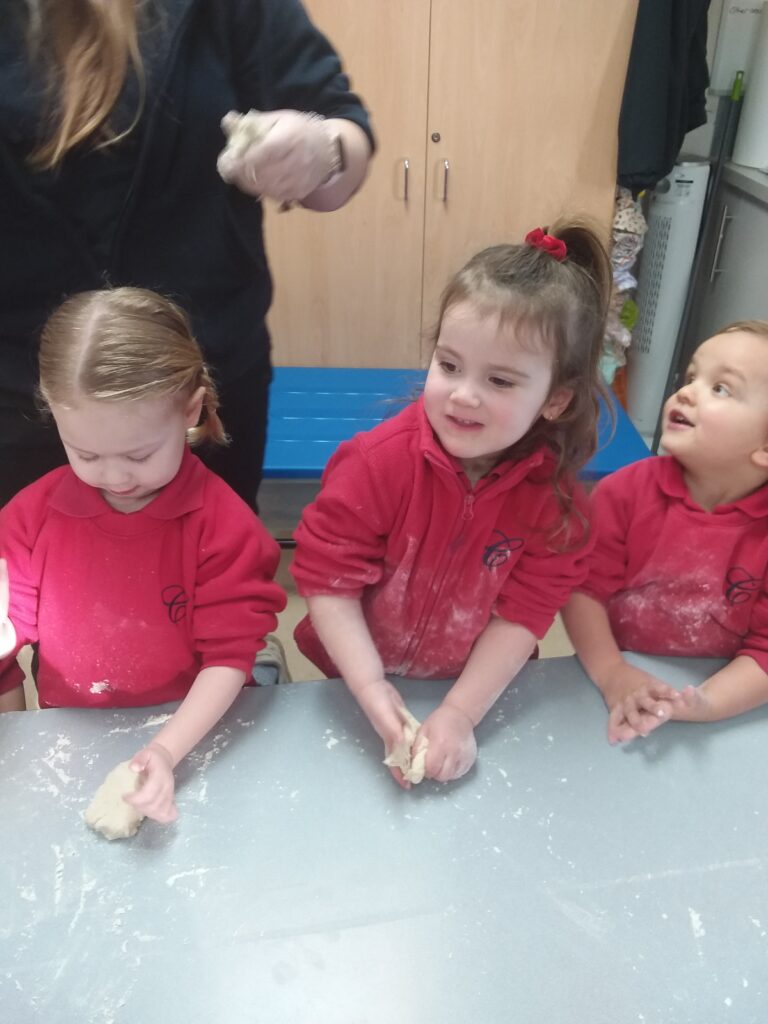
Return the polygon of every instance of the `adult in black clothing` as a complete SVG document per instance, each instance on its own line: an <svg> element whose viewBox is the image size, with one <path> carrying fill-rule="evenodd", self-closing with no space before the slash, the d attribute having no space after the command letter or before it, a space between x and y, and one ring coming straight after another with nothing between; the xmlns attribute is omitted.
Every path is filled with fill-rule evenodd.
<svg viewBox="0 0 768 1024"><path fill-rule="evenodd" d="M261 475L270 377L270 342L264 321L273 292L262 237L262 196L326 212L344 204L362 183L373 146L367 113L351 91L333 47L310 21L299 0L5 0L0 17L0 505L22 487L65 460L54 430L41 422L34 405L37 336L48 315L66 295L109 285L141 285L169 295L187 310L220 386L223 418L233 443L221 453L202 453L208 464L253 506ZM217 158L225 142L220 123L228 111L273 110L268 137L227 168L228 185L217 172Z"/></svg>

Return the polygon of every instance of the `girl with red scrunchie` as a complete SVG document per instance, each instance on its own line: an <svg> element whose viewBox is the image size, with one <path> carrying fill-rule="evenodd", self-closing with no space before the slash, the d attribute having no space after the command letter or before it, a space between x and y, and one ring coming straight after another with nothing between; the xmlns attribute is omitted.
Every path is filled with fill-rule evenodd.
<svg viewBox="0 0 768 1024"><path fill-rule="evenodd" d="M600 384L598 369L610 283L609 259L594 232L581 225L564 225L531 231L522 244L497 245L477 253L449 282L442 298L431 361L423 395L396 416L342 444L327 466L318 499L306 509L297 531L294 576L310 612L295 630L298 646L326 675L343 677L389 752L409 747L411 755L423 754L425 776L442 782L457 778L469 770L477 755L474 729L531 655L574 588L583 581L590 542L584 500L575 476L595 450ZM417 731L388 675L456 681L435 691L443 698ZM400 785L410 785L399 766L389 768Z"/></svg>

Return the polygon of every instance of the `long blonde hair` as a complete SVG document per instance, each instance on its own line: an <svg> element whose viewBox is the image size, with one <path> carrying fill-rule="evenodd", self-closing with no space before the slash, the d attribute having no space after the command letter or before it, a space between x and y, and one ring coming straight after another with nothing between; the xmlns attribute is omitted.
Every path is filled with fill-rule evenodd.
<svg viewBox="0 0 768 1024"><path fill-rule="evenodd" d="M68 299L51 316L42 331L39 354L40 379L39 396L45 406L55 403L66 406L76 402L78 397L107 402L137 401L145 398L167 396L185 400L204 387L202 422L186 432L191 445L207 440L226 445L227 437L218 413L218 395L186 314L170 300L151 291L138 288L122 287L76 294Z"/></svg>
<svg viewBox="0 0 768 1024"><path fill-rule="evenodd" d="M28 44L31 56L43 65L47 82L47 114L42 141L30 156L31 163L42 169L54 169L69 151L79 144L89 140L98 148L113 144L128 133L140 117L144 96L144 76L138 41L137 0L26 0L28 9ZM119 135L110 128L109 119L130 68L135 71L139 84L139 105L131 125Z"/></svg>

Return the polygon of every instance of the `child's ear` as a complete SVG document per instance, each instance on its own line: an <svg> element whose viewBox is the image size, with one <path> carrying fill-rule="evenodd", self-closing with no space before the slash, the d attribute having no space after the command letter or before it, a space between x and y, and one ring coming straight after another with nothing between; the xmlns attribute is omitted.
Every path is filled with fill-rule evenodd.
<svg viewBox="0 0 768 1024"><path fill-rule="evenodd" d="M752 454L751 459L754 465L768 473L768 443L767 443L761 447L755 450Z"/></svg>
<svg viewBox="0 0 768 1024"><path fill-rule="evenodd" d="M196 426L199 422L205 395L205 387L200 386L189 398L185 408L186 427L189 429Z"/></svg>
<svg viewBox="0 0 768 1024"><path fill-rule="evenodd" d="M560 417L569 405L575 392L570 388L562 387L553 391L542 409L541 414L546 420L553 421Z"/></svg>

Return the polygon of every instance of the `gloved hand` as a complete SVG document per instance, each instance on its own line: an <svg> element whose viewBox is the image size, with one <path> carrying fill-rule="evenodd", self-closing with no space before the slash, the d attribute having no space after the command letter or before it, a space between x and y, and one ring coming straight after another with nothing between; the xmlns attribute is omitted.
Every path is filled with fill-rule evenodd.
<svg viewBox="0 0 768 1024"><path fill-rule="evenodd" d="M280 202L300 201L329 179L338 168L339 158L336 138L328 123L318 115L289 110L279 110L266 113L251 111L244 116L230 111L221 122L229 141L219 156L217 166L222 178L245 193L260 198L265 196Z"/></svg>

